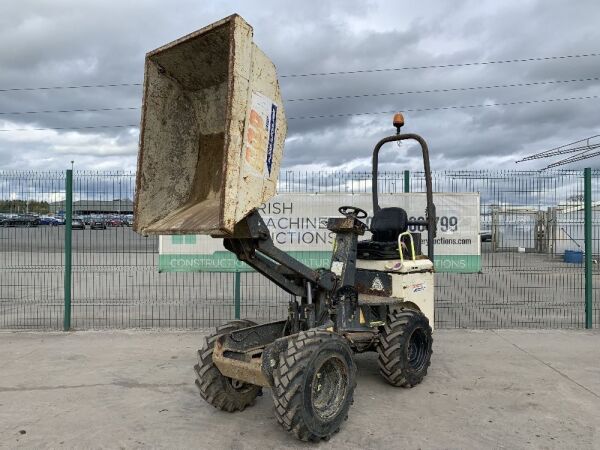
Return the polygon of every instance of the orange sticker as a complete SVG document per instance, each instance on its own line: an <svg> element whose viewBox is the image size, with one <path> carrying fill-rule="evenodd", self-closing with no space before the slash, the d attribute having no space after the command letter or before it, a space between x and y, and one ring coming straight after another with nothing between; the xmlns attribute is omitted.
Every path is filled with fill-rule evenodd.
<svg viewBox="0 0 600 450"><path fill-rule="evenodd" d="M264 123L262 119L258 113L254 110L251 110L250 115L249 121L251 125L256 126L254 127L262 128L264 127Z"/></svg>

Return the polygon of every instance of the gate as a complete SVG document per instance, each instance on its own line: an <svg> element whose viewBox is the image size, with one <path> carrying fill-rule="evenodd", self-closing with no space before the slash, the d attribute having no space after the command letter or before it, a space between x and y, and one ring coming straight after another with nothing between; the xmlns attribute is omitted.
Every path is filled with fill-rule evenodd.
<svg viewBox="0 0 600 450"><path fill-rule="evenodd" d="M546 253L548 250L548 216L547 212L527 207L492 207L492 247L494 252L507 251L513 251L533 253Z"/></svg>

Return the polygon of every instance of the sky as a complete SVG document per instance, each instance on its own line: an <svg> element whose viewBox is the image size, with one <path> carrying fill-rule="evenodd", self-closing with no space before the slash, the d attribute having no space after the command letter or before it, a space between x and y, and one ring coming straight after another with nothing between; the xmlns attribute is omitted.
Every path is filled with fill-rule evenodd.
<svg viewBox="0 0 600 450"><path fill-rule="evenodd" d="M55 0L51 2L21 0L0 5L0 121L0 169L39 170L74 168L90 170L135 170L142 88L143 75L144 53L236 12L254 27L254 41L277 66L289 126L283 163L284 170L340 170L369 171L371 150L380 138L394 133L391 111L403 111L407 122L402 131L420 133L429 143L433 170L504 169L541 169L557 158L514 164L522 157L600 133L598 121L600 109L600 11L597 1L439 1L401 2L353 0L307 1L95 1ZM423 166L416 147L409 144L391 145L381 152L381 170L418 170ZM600 167L600 156L565 168ZM298 77L289 75L354 71L360 73ZM68 89L64 86L100 85L129 84L125 86ZM543 60L494 64L471 64L530 58ZM298 117L331 115L337 116L304 120ZM429 68L363 72L425 66ZM324 97L343 97L338 99L304 100ZM56 112L93 109L106 111ZM28 89L59 86L63 89Z"/></svg>

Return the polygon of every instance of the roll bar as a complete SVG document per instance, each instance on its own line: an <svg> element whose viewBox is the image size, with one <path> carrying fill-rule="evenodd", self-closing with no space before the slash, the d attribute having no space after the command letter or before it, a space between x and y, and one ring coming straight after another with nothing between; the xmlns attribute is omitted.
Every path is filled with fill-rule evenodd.
<svg viewBox="0 0 600 450"><path fill-rule="evenodd" d="M432 182L428 147L426 142L421 136L411 133L406 133L386 137L380 140L376 145L373 152L372 163L372 188L373 210L374 214L381 209L378 202L378 163L379 151L384 144L391 142L406 140L416 140L420 145L422 150L424 171L426 184L426 199L427 203L426 210L426 220L421 220L409 221L408 225L426 226L428 233L428 257L433 263L434 247L434 240L436 236L436 218L435 207L433 200Z"/></svg>

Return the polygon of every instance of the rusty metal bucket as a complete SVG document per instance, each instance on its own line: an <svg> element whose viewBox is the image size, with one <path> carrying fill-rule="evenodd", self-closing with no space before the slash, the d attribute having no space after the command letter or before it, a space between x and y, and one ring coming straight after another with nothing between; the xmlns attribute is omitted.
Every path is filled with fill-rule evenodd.
<svg viewBox="0 0 600 450"><path fill-rule="evenodd" d="M148 53L145 60L145 77L136 186L134 230L143 234L208 234L217 236L232 235L235 224L274 195L286 131L286 121L274 65L252 41L253 29L239 15L233 15Z"/></svg>

